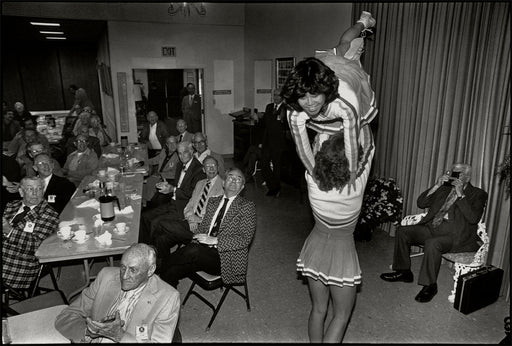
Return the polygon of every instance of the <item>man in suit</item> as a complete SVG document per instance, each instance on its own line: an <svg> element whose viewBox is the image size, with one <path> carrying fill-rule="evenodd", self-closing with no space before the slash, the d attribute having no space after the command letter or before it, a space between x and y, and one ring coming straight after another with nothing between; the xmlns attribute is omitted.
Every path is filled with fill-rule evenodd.
<svg viewBox="0 0 512 346"><path fill-rule="evenodd" d="M186 122L190 128L190 132L194 133L202 131L201 106L201 97L195 93L196 89L194 83L188 83L186 87L188 95L184 96L182 100L182 110L183 118Z"/></svg>
<svg viewBox="0 0 512 346"><path fill-rule="evenodd" d="M206 211L206 204L210 197L223 195L223 181L218 172L218 163L215 157L211 156L207 156L203 161L203 169L206 174L206 178L197 182L191 197L184 209L184 219L180 217L167 217L160 220L156 226L152 235L152 244L156 245L158 258L157 263L157 272L160 272L161 261L169 254L172 247L177 244L189 243L192 239L193 234L192 231L196 230L198 225L202 220Z"/></svg>
<svg viewBox="0 0 512 346"><path fill-rule="evenodd" d="M183 141L189 142L193 142L193 134L187 131L188 125L186 121L182 119L179 119L176 123L176 128L178 132L177 138L179 143L180 142L185 142Z"/></svg>
<svg viewBox="0 0 512 346"><path fill-rule="evenodd" d="M149 111L147 115L148 123L144 125L138 140L142 143L147 143L148 147L148 158L151 158L159 154L163 147L165 147L165 142L169 135L167 127L164 122L159 120L157 113L154 111Z"/></svg>
<svg viewBox="0 0 512 346"><path fill-rule="evenodd" d="M20 164L22 176L35 176L37 172L34 168L34 159L38 154L43 153L49 153L41 142L35 141L28 146L26 154L18 158L18 163ZM63 175L62 169L58 161L52 158L53 164L53 173L60 176L64 176Z"/></svg>
<svg viewBox="0 0 512 346"><path fill-rule="evenodd" d="M286 145L286 131L289 131L286 115L286 107L282 101L279 90L274 90L273 97L274 102L267 105L262 121L264 130L263 131L261 159L261 172L268 189L267 196L273 196L277 197L280 191L281 170L282 154Z"/></svg>
<svg viewBox="0 0 512 346"><path fill-rule="evenodd" d="M418 208L428 208L428 212L418 224L399 227L396 232L393 265L394 272L381 274L381 278L386 281L393 282L399 281L410 282L414 280L410 267L410 246L424 245L424 254L419 276L418 284L424 286L414 300L421 302L429 302L437 293L437 279L443 254L449 252L470 252L479 249L477 231L477 226L482 216L487 200L487 193L471 184L471 165L464 163L456 163L452 165L452 170L440 176L435 185L422 193L417 200Z"/></svg>
<svg viewBox="0 0 512 346"><path fill-rule="evenodd" d="M176 185L170 185L167 181L159 183L155 186L160 190L155 195L151 203L154 205L153 200L157 199L159 194L171 196L169 201L163 203L142 212L139 230L139 242L149 244L151 239L151 235L157 225L162 218L173 217L184 218L183 210L191 197L196 184L200 180L206 178L202 165L197 159L193 157L193 148L191 142L180 142L177 149L180 160L176 169L176 174L177 180Z"/></svg>
<svg viewBox="0 0 512 346"><path fill-rule="evenodd" d="M76 299L58 315L55 321L55 327L61 334L75 343L111 341L123 343L148 342L172 343L179 316L180 300L179 292L154 275L156 256L154 248L145 244L133 244L123 253L120 264L120 268L106 267L100 271L95 281L82 292L80 296Z"/></svg>
<svg viewBox="0 0 512 346"><path fill-rule="evenodd" d="M207 139L205 135L201 132L194 133L193 141L193 145L195 149L194 156L202 163L207 156L213 156L217 160L218 164L218 173L223 180L225 177L225 170L224 159L222 155L212 151L208 148Z"/></svg>
<svg viewBox="0 0 512 346"><path fill-rule="evenodd" d="M87 147L93 150L96 154L99 159L101 157L102 153L100 142L98 138L89 134L89 126L85 124L78 127L78 134L77 136L71 136L67 141L65 146L66 150L66 156L69 156L73 152L77 150L77 147L75 143L78 135L80 134L87 137Z"/></svg>
<svg viewBox="0 0 512 346"><path fill-rule="evenodd" d="M78 187L83 178L88 175L91 175L94 170L97 169L99 162L96 153L88 147L88 135L79 134L76 138L75 145L77 146L77 150L69 154L62 170L65 176Z"/></svg>
<svg viewBox="0 0 512 346"><path fill-rule="evenodd" d="M224 284L240 283L244 281L247 269L248 249L254 235L256 227L256 209L254 203L239 195L244 188L245 178L241 170L237 168L228 170L224 184L224 196L212 197L208 200L205 215L194 234L194 241L172 253L163 264L161 278L176 288L179 280L197 271L204 271L213 275L221 275Z"/></svg>
<svg viewBox="0 0 512 346"><path fill-rule="evenodd" d="M76 189L75 185L66 178L53 174L54 166L54 160L46 153L40 153L34 159L34 164L33 168L37 172L39 177L43 180L44 190L44 198L50 206L51 206L60 214L73 195Z"/></svg>
<svg viewBox="0 0 512 346"><path fill-rule="evenodd" d="M25 177L20 181L19 190L22 199L9 202L4 210L2 221L2 230L3 234L2 245L2 283L16 289L28 289L36 277L40 266L35 254L41 242L57 230L59 218L58 213L43 199L43 181L38 177Z"/></svg>

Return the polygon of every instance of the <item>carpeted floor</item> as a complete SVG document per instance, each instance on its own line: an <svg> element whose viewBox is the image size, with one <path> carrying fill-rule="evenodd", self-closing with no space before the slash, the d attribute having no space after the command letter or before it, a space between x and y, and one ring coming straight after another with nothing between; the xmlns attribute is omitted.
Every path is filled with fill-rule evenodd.
<svg viewBox="0 0 512 346"><path fill-rule="evenodd" d="M229 294L210 330L204 331L212 313L205 304L192 295L181 312L179 325L184 343L211 342L283 342L308 343L307 323L310 306L308 287L296 275L295 262L304 241L312 227L312 218L307 200L301 203L298 190L284 184L279 198L265 197L266 189L260 185L261 180L256 179L256 183L246 183L245 196L256 202L258 220L256 233L250 252L248 277L251 311L247 311L243 299L233 293ZM475 343L496 344L505 337L503 319L509 315L510 305L502 296L496 303L467 315L461 313L454 309L447 299L453 284L453 270L446 265L442 265L438 282L439 292L430 303L418 303L413 299L421 287L414 283L389 283L381 280L378 274L388 271L391 263L394 239L382 230L376 230L370 242L356 243L363 274L363 283L360 287L352 317L344 339L344 343ZM80 261L63 265L59 286L68 294L81 285L83 272ZM190 285L190 280L186 279L180 282L178 288L183 298ZM203 294L216 302L220 297L220 291L211 291ZM413 259L413 272L417 275L421 261L420 257ZM92 273L96 273L107 263L100 261L93 264Z"/></svg>

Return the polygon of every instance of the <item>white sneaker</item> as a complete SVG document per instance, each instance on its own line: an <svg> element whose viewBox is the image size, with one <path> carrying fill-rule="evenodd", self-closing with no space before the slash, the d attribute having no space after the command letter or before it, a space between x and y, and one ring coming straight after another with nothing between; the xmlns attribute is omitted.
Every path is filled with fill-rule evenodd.
<svg viewBox="0 0 512 346"><path fill-rule="evenodd" d="M376 23L376 20L372 17L371 13L370 13L366 11L362 11L360 18L357 22L357 23L361 23L364 25L365 29L372 27L374 27Z"/></svg>

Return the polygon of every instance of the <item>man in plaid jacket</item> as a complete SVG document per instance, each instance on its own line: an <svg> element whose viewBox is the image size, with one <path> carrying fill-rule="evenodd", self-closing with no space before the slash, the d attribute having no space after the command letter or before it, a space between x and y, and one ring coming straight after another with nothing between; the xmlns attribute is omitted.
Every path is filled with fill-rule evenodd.
<svg viewBox="0 0 512 346"><path fill-rule="evenodd" d="M42 241L54 232L58 228L59 214L43 199L44 191L43 181L38 177L25 177L20 181L19 192L23 199L9 202L4 211L2 222L3 239L2 244L2 283L16 289L28 289L38 274L39 264L35 253Z"/></svg>
<svg viewBox="0 0 512 346"><path fill-rule="evenodd" d="M244 189L245 178L240 169L234 168L226 172L226 179L223 184L224 195L209 198L206 207L206 212L200 224L194 232L193 241L184 247L180 248L170 255L162 266L161 278L176 288L179 280L197 271L204 271L212 275L220 275L225 284L236 284L244 282L247 270L248 260L248 249L256 229L256 210L254 202L250 201L238 194Z"/></svg>

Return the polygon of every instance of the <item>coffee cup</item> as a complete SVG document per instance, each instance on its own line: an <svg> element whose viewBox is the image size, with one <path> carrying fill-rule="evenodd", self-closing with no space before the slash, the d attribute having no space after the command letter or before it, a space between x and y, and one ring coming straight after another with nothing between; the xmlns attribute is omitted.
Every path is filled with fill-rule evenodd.
<svg viewBox="0 0 512 346"><path fill-rule="evenodd" d="M59 233L61 237L65 238L69 238L71 234L71 227L69 226L61 226L59 229Z"/></svg>
<svg viewBox="0 0 512 346"><path fill-rule="evenodd" d="M122 222L116 224L116 228L119 234L124 234L126 231L126 223Z"/></svg>
<svg viewBox="0 0 512 346"><path fill-rule="evenodd" d="M86 237L86 233L85 229L80 229L74 232L74 238L79 241L84 240Z"/></svg>

